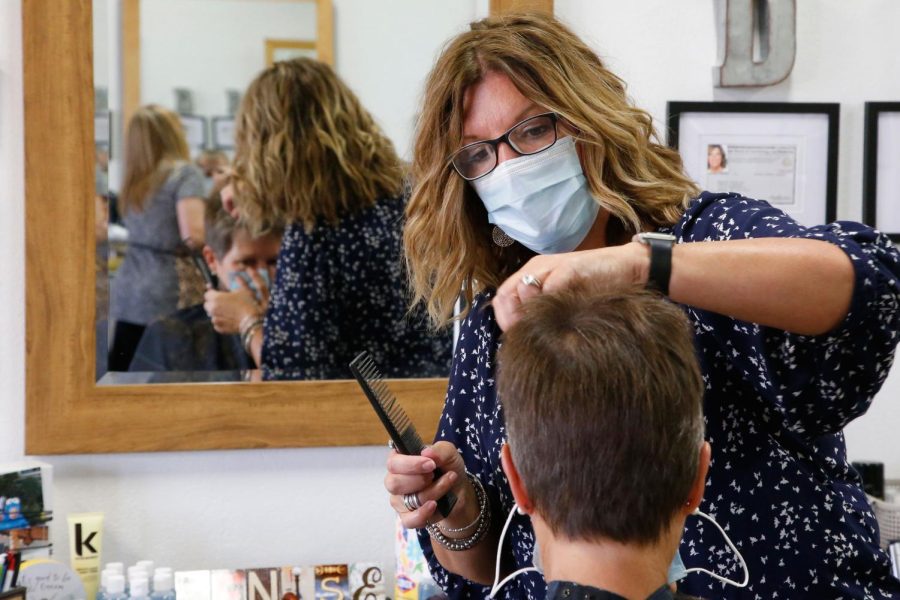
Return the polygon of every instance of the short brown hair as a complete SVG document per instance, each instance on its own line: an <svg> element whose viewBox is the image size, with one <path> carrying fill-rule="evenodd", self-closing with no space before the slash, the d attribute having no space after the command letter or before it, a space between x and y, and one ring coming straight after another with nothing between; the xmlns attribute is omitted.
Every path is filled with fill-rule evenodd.
<svg viewBox="0 0 900 600"><path fill-rule="evenodd" d="M404 239L416 301L424 302L436 324L449 321L461 288L470 306L474 294L496 286L519 267L524 248L517 244L505 249L494 246L487 212L470 184L457 175L446 159L463 144L466 92L489 72L505 73L521 94L544 109L558 114L579 131L576 138L589 190L597 203L632 233L662 225L672 225L680 219L691 198L700 191L683 170L679 153L658 140L650 114L632 104L623 81L610 71L593 50L553 16L534 14L506 14L477 21L447 44L427 79L416 129L411 176L414 187L408 207Z"/></svg>
<svg viewBox="0 0 900 600"><path fill-rule="evenodd" d="M320 218L334 225L342 218L384 199L402 194L405 170L391 143L356 96L328 65L308 58L299 58L276 63L257 76L246 91L236 118L236 144L234 167L236 189L239 193L241 215L255 234L277 223L300 222L309 230Z"/></svg>
<svg viewBox="0 0 900 600"><path fill-rule="evenodd" d="M205 243L213 252L217 259L221 260L229 251L233 245L235 231L240 230L245 231L250 234L249 228L231 215L224 208L221 195L222 190L231 183L229 178L214 187L206 201L205 210ZM275 235L282 235L284 229L279 226L273 226L264 233Z"/></svg>
<svg viewBox="0 0 900 600"><path fill-rule="evenodd" d="M525 305L523 318L505 334L498 355L498 393L506 418L510 449L524 486L537 511L556 534L583 540L609 539L622 543L654 543L687 499L697 474L699 449L703 441L702 395L704 390L688 320L677 306L651 293L597 293L580 284L571 289L535 298Z"/></svg>

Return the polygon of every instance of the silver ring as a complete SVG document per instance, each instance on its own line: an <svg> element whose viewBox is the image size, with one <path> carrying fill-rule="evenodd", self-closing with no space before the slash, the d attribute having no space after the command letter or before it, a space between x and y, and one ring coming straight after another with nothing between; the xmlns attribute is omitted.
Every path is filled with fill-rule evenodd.
<svg viewBox="0 0 900 600"><path fill-rule="evenodd" d="M411 512L416 510L421 507L421 504L418 497L417 492L413 494L405 494L403 497L403 502L405 507Z"/></svg>
<svg viewBox="0 0 900 600"><path fill-rule="evenodd" d="M388 444L387 444L390 449L395 450L396 448L394 443L392 439L388 441Z"/></svg>
<svg viewBox="0 0 900 600"><path fill-rule="evenodd" d="M526 274L522 276L521 282L526 285L535 287L542 290L542 283L539 279L534 276L530 274Z"/></svg>

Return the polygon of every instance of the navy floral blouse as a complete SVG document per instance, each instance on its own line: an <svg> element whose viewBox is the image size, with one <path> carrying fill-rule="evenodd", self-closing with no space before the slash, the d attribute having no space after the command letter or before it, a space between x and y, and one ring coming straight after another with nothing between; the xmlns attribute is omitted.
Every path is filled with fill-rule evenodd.
<svg viewBox="0 0 900 600"><path fill-rule="evenodd" d="M878 526L855 473L848 463L842 427L864 413L889 372L898 338L900 256L887 237L866 226L844 221L807 229L767 203L729 194L704 193L696 199L671 231L681 243L765 237L815 238L837 245L851 258L856 275L851 308L843 323L828 334L813 337L791 334L687 306L683 307L694 326L696 346L706 386L704 401L707 438L713 449L702 509L725 529L748 563L751 583L744 589L728 586L702 574L692 573L679 583L679 592L706 598L778 599L783 598L900 598L900 582L891 576L888 556L878 547ZM494 358L500 335L487 293L477 299L462 325L437 438L457 445L469 470L484 482L496 520L504 520L514 503L498 457L506 436L503 415L494 387ZM689 517L679 551L687 567L703 567L739 582L744 572L718 531L703 519ZM451 598L486 598L488 589L445 571L435 559L428 536L422 529L419 535L433 575ZM503 548L516 569L531 565L534 536L528 517L516 515ZM499 592L506 598L544 599L547 587L539 574L532 572L518 577Z"/></svg>
<svg viewBox="0 0 900 600"><path fill-rule="evenodd" d="M449 371L452 341L448 334L432 334L423 311L410 312L407 277L402 257L402 229L405 204L402 198L384 199L352 215L343 217L337 225L320 223L307 232L302 224L291 224L285 231L277 263L276 276L264 325L262 368L265 379L351 379L348 363L361 351L368 350L384 376L396 378L421 377L445 377Z"/></svg>

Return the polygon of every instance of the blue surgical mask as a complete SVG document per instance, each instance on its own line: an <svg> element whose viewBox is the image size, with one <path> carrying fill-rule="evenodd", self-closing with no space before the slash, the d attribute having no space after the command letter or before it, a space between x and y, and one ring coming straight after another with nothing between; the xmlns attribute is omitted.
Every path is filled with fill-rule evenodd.
<svg viewBox="0 0 900 600"><path fill-rule="evenodd" d="M261 295L249 273L245 271L233 271L228 273L229 285L229 290L234 291L243 289L238 280L242 279L256 296L257 300L261 300ZM257 271L264 284L267 289L271 289L268 270L264 269Z"/></svg>
<svg viewBox="0 0 900 600"><path fill-rule="evenodd" d="M471 183L487 210L489 222L498 226L510 237L538 254L553 254L573 251L584 240L595 221L599 210L599 205L590 194L573 138L565 136L544 152L508 160L500 164L489 174Z"/></svg>

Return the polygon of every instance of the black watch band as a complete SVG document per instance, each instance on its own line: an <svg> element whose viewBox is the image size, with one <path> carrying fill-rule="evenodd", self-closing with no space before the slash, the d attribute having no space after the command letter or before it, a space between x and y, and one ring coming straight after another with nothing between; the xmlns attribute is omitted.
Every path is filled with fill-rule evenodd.
<svg viewBox="0 0 900 600"><path fill-rule="evenodd" d="M672 249L676 241L675 236L656 233L641 233L638 237L639 241L650 247L650 263L647 287L658 291L664 295L668 296L672 265Z"/></svg>

